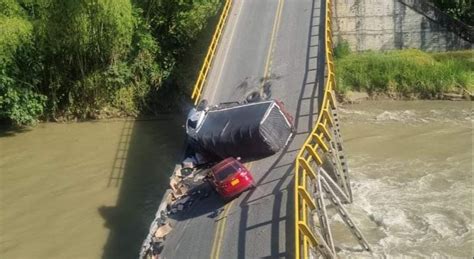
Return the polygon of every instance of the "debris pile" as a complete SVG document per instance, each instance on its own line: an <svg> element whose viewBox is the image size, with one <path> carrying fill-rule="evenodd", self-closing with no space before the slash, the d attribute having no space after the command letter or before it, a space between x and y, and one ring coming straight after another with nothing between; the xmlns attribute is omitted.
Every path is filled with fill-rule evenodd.
<svg viewBox="0 0 474 259"><path fill-rule="evenodd" d="M140 253L140 258L147 258L147 256L157 259L163 248L163 244L167 235L171 232L173 227L170 215L177 214L190 208L197 199L207 198L209 195L209 188L203 188L203 184L206 184L205 180L209 170L205 165L202 158L197 159L196 156L185 158L181 165L176 165L170 180L170 187L166 192L163 198L153 221L151 225L149 233L142 246Z"/></svg>

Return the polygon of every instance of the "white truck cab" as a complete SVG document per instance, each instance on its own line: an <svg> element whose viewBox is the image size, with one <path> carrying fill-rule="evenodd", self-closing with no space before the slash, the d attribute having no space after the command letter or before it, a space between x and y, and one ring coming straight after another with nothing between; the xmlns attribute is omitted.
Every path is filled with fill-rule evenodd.
<svg viewBox="0 0 474 259"><path fill-rule="evenodd" d="M207 112L207 109L202 110L198 111L196 108L192 108L189 112L187 117L186 124L186 133L187 135L193 137L196 132L196 131L201 125L204 119Z"/></svg>

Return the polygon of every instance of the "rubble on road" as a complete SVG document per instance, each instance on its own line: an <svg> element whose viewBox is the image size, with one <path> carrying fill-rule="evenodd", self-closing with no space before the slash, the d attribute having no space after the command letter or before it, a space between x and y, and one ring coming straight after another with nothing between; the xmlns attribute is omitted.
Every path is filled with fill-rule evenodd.
<svg viewBox="0 0 474 259"><path fill-rule="evenodd" d="M205 159L197 154L192 158L188 157L180 164L176 165L170 178L170 187L165 193L162 199L154 219L151 224L149 233L142 246L140 253L140 258L146 258L147 254L153 258L158 258L167 235L171 232L173 227L169 218L170 215L184 212L193 205L194 201L198 199L200 200L209 197L209 190L203 191L202 185L205 183L206 176L209 170L205 168L196 168L197 163L201 165Z"/></svg>
<svg viewBox="0 0 474 259"><path fill-rule="evenodd" d="M171 232L172 228L169 222L167 222L167 223L159 227L156 231L154 235L154 237L159 238L157 239L162 239Z"/></svg>

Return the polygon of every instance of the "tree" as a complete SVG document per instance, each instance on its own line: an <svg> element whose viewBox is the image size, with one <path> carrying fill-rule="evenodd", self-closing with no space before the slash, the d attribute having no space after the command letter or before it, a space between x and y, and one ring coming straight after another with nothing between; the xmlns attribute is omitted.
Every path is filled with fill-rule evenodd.
<svg viewBox="0 0 474 259"><path fill-rule="evenodd" d="M474 7L471 0L433 0L434 4L442 10L446 12L455 18L469 25L474 25Z"/></svg>

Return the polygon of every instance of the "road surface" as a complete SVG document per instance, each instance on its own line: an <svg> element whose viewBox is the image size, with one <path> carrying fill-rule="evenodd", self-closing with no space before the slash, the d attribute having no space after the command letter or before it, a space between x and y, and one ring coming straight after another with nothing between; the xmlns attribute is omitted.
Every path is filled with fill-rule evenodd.
<svg viewBox="0 0 474 259"><path fill-rule="evenodd" d="M282 100L286 108L294 117L297 134L285 149L273 156L247 164L253 173L257 184L257 189L244 193L226 205L214 195L193 205L191 209L178 218L171 233L167 236L161 258L266 258L293 257L293 208L292 197L294 160L297 152L317 118L318 102L324 81L324 27L319 25L324 23L324 1L298 0L234 0L227 24L203 93L203 98L208 100L209 104L242 100L253 91L265 92L269 97Z"/></svg>

